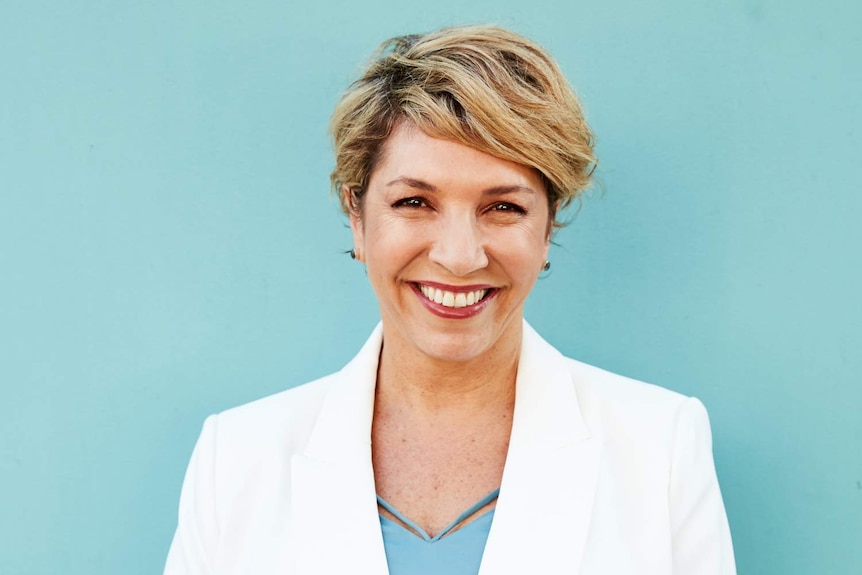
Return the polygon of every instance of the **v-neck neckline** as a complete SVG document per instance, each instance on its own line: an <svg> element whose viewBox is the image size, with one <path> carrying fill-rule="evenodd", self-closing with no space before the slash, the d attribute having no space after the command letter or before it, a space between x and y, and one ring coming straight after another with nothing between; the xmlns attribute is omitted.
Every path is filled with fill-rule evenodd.
<svg viewBox="0 0 862 575"><path fill-rule="evenodd" d="M475 503L461 514L452 522L434 536L432 537L421 527L401 513L393 506L378 495L377 500L380 506L390 513L422 539L426 542L431 543L437 542L445 536L466 519L491 502L499 496L499 487Z"/></svg>

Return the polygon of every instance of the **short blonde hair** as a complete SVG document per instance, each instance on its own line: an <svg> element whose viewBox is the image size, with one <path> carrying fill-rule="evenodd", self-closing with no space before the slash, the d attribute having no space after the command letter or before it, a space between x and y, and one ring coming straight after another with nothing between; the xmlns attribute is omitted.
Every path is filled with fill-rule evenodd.
<svg viewBox="0 0 862 575"><path fill-rule="evenodd" d="M346 214L359 211L370 175L381 159L386 140L400 122L409 121L429 136L455 141L494 156L534 168L542 175L556 226L556 208L566 206L588 186L597 161L593 149L593 137L576 96L553 59L540 46L519 35L494 25L448 27L428 34L395 37L382 44L360 78L348 87L334 111L330 127L337 162L330 179Z"/></svg>

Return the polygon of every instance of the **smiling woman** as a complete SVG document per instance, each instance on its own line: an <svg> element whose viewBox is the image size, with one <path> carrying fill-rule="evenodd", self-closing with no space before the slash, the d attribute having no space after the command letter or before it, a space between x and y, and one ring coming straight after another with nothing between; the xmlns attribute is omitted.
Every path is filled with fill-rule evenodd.
<svg viewBox="0 0 862 575"><path fill-rule="evenodd" d="M357 254L366 265L369 278L378 298L386 336L385 350L444 361L497 362L496 356L514 357L520 345L522 306L547 258L550 235L550 213L542 178L534 169L489 155L456 142L430 137L406 121L398 125L386 143L383 159L371 175L360 209L350 214Z"/></svg>
<svg viewBox="0 0 862 575"><path fill-rule="evenodd" d="M564 358L523 321L523 305L546 261L557 214L588 185L594 164L592 137L576 98L550 56L532 42L498 27L458 27L389 40L343 97L331 119L337 165L331 177L353 230L353 256L365 266L380 307L381 321L362 350L343 370L317 381L208 418L191 461L181 496L179 520L165 574L382 574L625 573L731 575L735 570L729 531L712 459L709 422L700 401Z"/></svg>

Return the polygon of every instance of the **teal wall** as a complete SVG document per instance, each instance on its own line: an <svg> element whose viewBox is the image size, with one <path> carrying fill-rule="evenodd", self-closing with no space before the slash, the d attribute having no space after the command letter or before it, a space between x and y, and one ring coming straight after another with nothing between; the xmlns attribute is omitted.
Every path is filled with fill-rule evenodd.
<svg viewBox="0 0 862 575"><path fill-rule="evenodd" d="M529 35L553 51L581 95L598 139L602 190L591 193L552 251L553 271L532 294L527 315L541 332L568 355L702 398L712 414L716 458L742 574L862 573L862 291L860 154L862 150L862 7L851 0L820 3L789 0L677 1L367 1L361 14L348 0L311 2L299 11L286 2L114 1L43 2L3 0L0 14L0 574L131 575L159 573L173 531L180 483L190 451L205 415L332 372L352 356L377 319L375 303L361 268L340 252L351 246L349 232L327 190L332 159L325 133L330 109L369 51L387 36L456 23L494 21Z"/></svg>

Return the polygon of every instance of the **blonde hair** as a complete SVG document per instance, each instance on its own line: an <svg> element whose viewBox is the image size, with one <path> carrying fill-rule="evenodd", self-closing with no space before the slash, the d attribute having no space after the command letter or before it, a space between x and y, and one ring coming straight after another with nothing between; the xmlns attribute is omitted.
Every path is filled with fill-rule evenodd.
<svg viewBox="0 0 862 575"><path fill-rule="evenodd" d="M566 206L587 187L596 164L592 133L584 118L581 105L554 60L541 47L520 35L495 26L484 25L445 28L427 34L396 37L382 43L361 77L348 87L334 111L329 129L334 141L336 165L331 175L332 185L346 213L359 212L370 174L381 160L386 140L400 122L408 121L430 136L455 141L494 156L534 168L544 177L552 217L556 218L555 208Z"/></svg>

